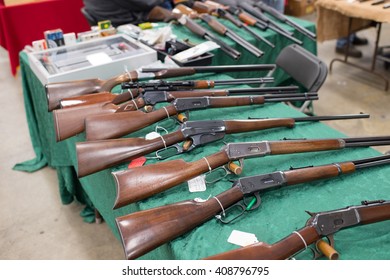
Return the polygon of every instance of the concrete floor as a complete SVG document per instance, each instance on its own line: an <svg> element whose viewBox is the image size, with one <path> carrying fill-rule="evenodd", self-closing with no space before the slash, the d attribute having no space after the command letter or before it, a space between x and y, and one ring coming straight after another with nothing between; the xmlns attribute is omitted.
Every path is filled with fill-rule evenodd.
<svg viewBox="0 0 390 280"><path fill-rule="evenodd" d="M13 77L10 72L7 52L0 47L0 82L2 93L0 101L0 141L1 145L0 160L0 203L1 207L0 224L0 259L124 259L122 248L105 224L86 224L79 216L82 206L75 203L61 206L57 185L56 171L48 167L31 174L11 170L13 165L34 157L25 116L20 76ZM342 114L363 112L372 114L370 119L333 122L328 124L349 136L382 135L390 134L390 127L387 123L390 117L390 91L383 91L383 81L372 75L353 68L337 63L320 91L320 100L315 102L315 113L319 115ZM339 56L334 53L335 40L318 44L318 55L328 66L331 59ZM360 48L364 53L364 57L355 61L369 65L372 54L375 29L369 29L358 33L370 39L370 45ZM390 45L390 25L383 25L381 45ZM377 69L390 78L390 70L385 71L381 62ZM389 147L377 148L383 152L389 151ZM308 20L314 20L312 15Z"/></svg>

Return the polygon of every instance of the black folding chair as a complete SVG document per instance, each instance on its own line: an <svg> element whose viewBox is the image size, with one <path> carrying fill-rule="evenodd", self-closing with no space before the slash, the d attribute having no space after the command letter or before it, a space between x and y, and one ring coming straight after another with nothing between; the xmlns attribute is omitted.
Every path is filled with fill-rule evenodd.
<svg viewBox="0 0 390 280"><path fill-rule="evenodd" d="M324 82L327 76L328 70L327 65L316 56L305 49L295 44L293 44L286 47L281 51L276 60L276 65L286 72L290 76L296 81L304 87L307 92L318 92L318 91ZM311 105L313 101L305 101L299 108L300 111L303 112L308 109Z"/></svg>

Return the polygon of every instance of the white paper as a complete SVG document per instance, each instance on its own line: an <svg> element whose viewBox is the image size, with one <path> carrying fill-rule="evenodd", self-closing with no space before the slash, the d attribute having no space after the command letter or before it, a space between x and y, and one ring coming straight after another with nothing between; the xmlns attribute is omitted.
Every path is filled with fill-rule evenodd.
<svg viewBox="0 0 390 280"><path fill-rule="evenodd" d="M152 132L151 132L145 135L145 139L148 140L149 140L161 137L162 136L158 133L154 131Z"/></svg>
<svg viewBox="0 0 390 280"><path fill-rule="evenodd" d="M248 233L236 230L233 230L229 237L227 241L232 244L238 245L244 247L258 242L257 238L254 234L250 233Z"/></svg>
<svg viewBox="0 0 390 280"><path fill-rule="evenodd" d="M103 64L107 63L112 62L112 60L107 54L103 52L98 52L100 53L91 54L86 56L86 59L94 66Z"/></svg>
<svg viewBox="0 0 390 280"><path fill-rule="evenodd" d="M202 192L206 190L205 175L203 174L190 180L188 182L189 191L192 192Z"/></svg>

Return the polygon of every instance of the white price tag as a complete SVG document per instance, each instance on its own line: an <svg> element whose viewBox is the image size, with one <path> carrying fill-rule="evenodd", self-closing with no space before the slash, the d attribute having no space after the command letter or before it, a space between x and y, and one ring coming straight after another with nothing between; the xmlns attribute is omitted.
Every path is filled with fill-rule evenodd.
<svg viewBox="0 0 390 280"><path fill-rule="evenodd" d="M161 137L162 136L158 133L154 131L152 132L151 132L145 135L145 139L148 140L149 140Z"/></svg>
<svg viewBox="0 0 390 280"><path fill-rule="evenodd" d="M236 230L233 230L227 241L230 243L244 247L258 242L258 241L255 235L251 233L248 233Z"/></svg>
<svg viewBox="0 0 390 280"><path fill-rule="evenodd" d="M189 191L192 192L202 192L206 190L206 188L205 175L203 174L190 180L188 182Z"/></svg>
<svg viewBox="0 0 390 280"><path fill-rule="evenodd" d="M86 59L92 64L90 65L96 66L94 65L99 65L107 63L112 62L112 60L106 53L100 52L99 53L91 54L86 56Z"/></svg>

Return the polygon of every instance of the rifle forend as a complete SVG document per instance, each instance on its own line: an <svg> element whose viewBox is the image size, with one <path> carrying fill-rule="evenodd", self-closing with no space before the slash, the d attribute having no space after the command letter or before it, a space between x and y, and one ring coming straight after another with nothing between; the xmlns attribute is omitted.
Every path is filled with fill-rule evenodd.
<svg viewBox="0 0 390 280"><path fill-rule="evenodd" d="M327 179L354 172L358 169L390 163L390 155L354 161L334 163L326 165L282 171L242 178L233 183L233 187L207 200L189 200L133 213L116 219L126 257L130 259L135 259L169 241L189 231L216 216L221 216L221 209L227 209L238 203L242 204L243 196L254 196L258 199L256 205L252 209L260 205L259 193L265 190L309 182L321 179ZM389 216L388 208L380 214L376 213L377 208L373 210L361 212L362 222L367 223L374 222ZM299 233L306 239L310 236L307 243L312 243L313 236L326 235L326 231L318 232L313 228L304 228L304 231ZM298 235L291 241L300 242L296 247L297 251L304 244ZM290 251L290 255L281 254L281 258L286 258L295 253ZM336 228L334 224L325 229ZM272 257L267 255L267 259Z"/></svg>
<svg viewBox="0 0 390 280"><path fill-rule="evenodd" d="M333 234L341 230L355 226L385 221L390 219L390 201L378 200L376 201L362 201L362 205L355 206L351 206L344 208L330 211L315 213L309 213L311 216L306 223L306 226L294 232L277 243L271 245L261 242L241 248L205 258L209 260L271 260L282 260L290 258L295 255L308 246L312 244L316 244L313 249L318 256L327 255L325 251L319 249L318 243L323 242L322 238L326 236L328 240L333 240ZM338 259L338 254L327 256L333 259ZM333 244L324 246L333 248Z"/></svg>

